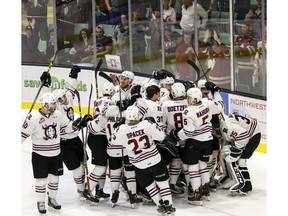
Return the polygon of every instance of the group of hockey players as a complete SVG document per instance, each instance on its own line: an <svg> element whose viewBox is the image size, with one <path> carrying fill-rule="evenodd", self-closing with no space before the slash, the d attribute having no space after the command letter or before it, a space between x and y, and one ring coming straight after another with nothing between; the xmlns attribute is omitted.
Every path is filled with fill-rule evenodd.
<svg viewBox="0 0 288 216"><path fill-rule="evenodd" d="M151 201L157 206L157 212L169 215L176 211L173 201L172 194L187 195L187 202L193 205L203 205L203 200L210 200L210 191L216 191L217 187L228 188L231 194L246 194L252 191L252 186L246 161L250 158L260 142L261 134L258 119L242 116L237 113L225 115L224 110L224 104L220 94L220 89L213 83L206 80L200 80L196 82L186 81L176 81L171 73L165 70L154 71L151 78L140 84L134 83L134 74L130 71L124 71L119 75L118 83L106 82L101 86L102 97L95 100L93 115L87 114L74 120L73 100L77 92L77 77L81 69L75 65L69 74L70 80L66 89L50 90L51 78L49 73L43 72L40 78L45 92L40 96L42 108L29 112L22 127L22 143L28 136L32 137L32 163L38 212L46 214L46 187L48 196L48 206L55 210L60 210L62 206L57 203L56 198L58 188L59 176L63 175L63 162L69 171L73 172L73 177L81 201L88 200L90 204L98 205L100 198L109 199L111 195L103 191L107 175L110 179L112 208L117 205L121 183L124 189L133 209L137 203ZM87 169L87 153L83 147L84 140L80 138L80 134L84 127L88 134L87 143L91 153L91 163L94 167L85 182L85 166ZM215 172L221 172L222 176L216 179Z"/></svg>

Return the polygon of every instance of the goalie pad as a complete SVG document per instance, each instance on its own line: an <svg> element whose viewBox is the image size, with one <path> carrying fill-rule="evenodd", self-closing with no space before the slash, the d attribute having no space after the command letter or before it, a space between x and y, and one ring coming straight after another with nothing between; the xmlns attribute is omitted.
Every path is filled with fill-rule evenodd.
<svg viewBox="0 0 288 216"><path fill-rule="evenodd" d="M231 188L229 189L231 193L232 193L236 192L242 189L245 185L245 179L244 179L242 174L238 167L238 165L234 162L228 164L229 170L229 171L232 175L233 179L237 182L235 185L231 186Z"/></svg>
<svg viewBox="0 0 288 216"><path fill-rule="evenodd" d="M159 146L157 147L163 148L170 152L174 157L179 157L179 151L177 147L176 148L177 142L171 138L167 136L166 136L164 140L160 143L156 144Z"/></svg>

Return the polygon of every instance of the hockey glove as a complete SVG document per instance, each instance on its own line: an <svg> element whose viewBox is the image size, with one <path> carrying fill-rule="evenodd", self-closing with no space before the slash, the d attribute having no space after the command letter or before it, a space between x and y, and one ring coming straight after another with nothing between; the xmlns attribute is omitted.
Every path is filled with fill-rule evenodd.
<svg viewBox="0 0 288 216"><path fill-rule="evenodd" d="M169 134L169 137L176 141L180 141L180 139L178 135L178 132L182 129L172 129Z"/></svg>
<svg viewBox="0 0 288 216"><path fill-rule="evenodd" d="M151 123L156 123L154 118L152 117L145 117L144 120L146 120Z"/></svg>
<svg viewBox="0 0 288 216"><path fill-rule="evenodd" d="M50 87L51 83L51 76L48 72L44 71L40 77L40 79L43 84L43 86Z"/></svg>
<svg viewBox="0 0 288 216"><path fill-rule="evenodd" d="M184 82L183 83L184 87L185 85L185 90L187 93L188 89L196 87L195 83L194 83L191 81L186 81Z"/></svg>
<svg viewBox="0 0 288 216"><path fill-rule="evenodd" d="M120 126L120 125L125 124L126 118L125 117L121 117L119 120L114 123L113 128L115 129Z"/></svg>
<svg viewBox="0 0 288 216"><path fill-rule="evenodd" d="M139 85L135 85L137 86L133 86L131 89L131 102L133 103L135 102L137 98L141 98L142 97L141 92L141 86Z"/></svg>
<svg viewBox="0 0 288 216"><path fill-rule="evenodd" d="M212 82L208 81L205 83L205 85L206 89L211 91L212 94L214 94L214 92L218 91L221 89Z"/></svg>
<svg viewBox="0 0 288 216"><path fill-rule="evenodd" d="M168 136L166 136L164 140L156 145L159 147L165 149L170 152L170 154L174 156L175 157L179 157L179 151L177 147L175 146L177 146L177 142L172 139Z"/></svg>
<svg viewBox="0 0 288 216"><path fill-rule="evenodd" d="M86 116L85 114L80 123L80 127L86 127L88 122L93 120L93 118L90 114L86 114Z"/></svg>
<svg viewBox="0 0 288 216"><path fill-rule="evenodd" d="M76 65L74 65L71 70L69 74L69 77L72 78L77 79L78 77L78 73L82 70Z"/></svg>
<svg viewBox="0 0 288 216"><path fill-rule="evenodd" d="M81 117L77 118L74 122L73 120L72 126L74 130L80 130L81 126L80 128L80 123L82 118Z"/></svg>

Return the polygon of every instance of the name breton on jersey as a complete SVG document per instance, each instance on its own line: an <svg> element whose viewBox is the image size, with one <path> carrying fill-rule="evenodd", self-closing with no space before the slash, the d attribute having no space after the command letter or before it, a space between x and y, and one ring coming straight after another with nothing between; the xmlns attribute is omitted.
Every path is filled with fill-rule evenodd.
<svg viewBox="0 0 288 216"><path fill-rule="evenodd" d="M131 132L126 134L128 138L129 139L133 137L136 137L144 134L144 129L142 129L137 131Z"/></svg>
<svg viewBox="0 0 288 216"><path fill-rule="evenodd" d="M180 105L178 106L173 106L167 107L168 112L182 111L188 106L184 105Z"/></svg>
<svg viewBox="0 0 288 216"><path fill-rule="evenodd" d="M198 118L204 116L202 115L206 115L209 111L209 109L207 106L207 108L201 111L196 113L196 114Z"/></svg>

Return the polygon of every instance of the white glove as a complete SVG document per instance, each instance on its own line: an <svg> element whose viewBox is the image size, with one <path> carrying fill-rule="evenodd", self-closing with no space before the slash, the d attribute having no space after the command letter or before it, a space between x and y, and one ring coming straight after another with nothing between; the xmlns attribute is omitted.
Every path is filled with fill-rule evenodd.
<svg viewBox="0 0 288 216"><path fill-rule="evenodd" d="M240 156L236 157L236 158L231 156L230 153L225 159L226 162L228 163L237 162L235 161L239 160Z"/></svg>
<svg viewBox="0 0 288 216"><path fill-rule="evenodd" d="M209 59L208 62L208 68L212 68L210 69L213 70L215 65L215 59L213 58L214 59Z"/></svg>
<svg viewBox="0 0 288 216"><path fill-rule="evenodd" d="M225 158L224 159L229 155L230 155L231 151L230 153L230 149L229 145L226 145L222 147L221 152L221 158Z"/></svg>

